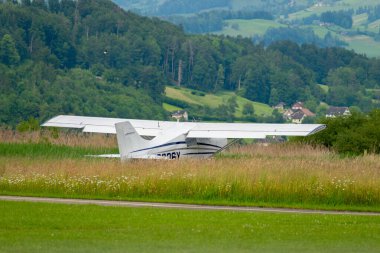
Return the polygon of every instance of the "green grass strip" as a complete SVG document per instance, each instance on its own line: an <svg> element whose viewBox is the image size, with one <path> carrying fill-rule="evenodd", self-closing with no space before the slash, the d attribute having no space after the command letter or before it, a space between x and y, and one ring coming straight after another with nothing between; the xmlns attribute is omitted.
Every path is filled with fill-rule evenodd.
<svg viewBox="0 0 380 253"><path fill-rule="evenodd" d="M164 209L108 207L85 205L66 205L58 204L10 202L1 201L0 206L0 252L378 252L380 248L380 217L345 216L306 214L280 214L208 211L170 210Z"/></svg>

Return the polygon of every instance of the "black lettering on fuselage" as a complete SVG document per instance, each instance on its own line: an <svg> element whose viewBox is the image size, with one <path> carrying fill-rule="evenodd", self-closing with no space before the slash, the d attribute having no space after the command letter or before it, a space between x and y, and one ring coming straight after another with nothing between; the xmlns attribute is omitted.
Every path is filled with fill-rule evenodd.
<svg viewBox="0 0 380 253"><path fill-rule="evenodd" d="M180 152L169 152L167 153L157 154L158 157L166 157L168 159L179 159L181 154Z"/></svg>

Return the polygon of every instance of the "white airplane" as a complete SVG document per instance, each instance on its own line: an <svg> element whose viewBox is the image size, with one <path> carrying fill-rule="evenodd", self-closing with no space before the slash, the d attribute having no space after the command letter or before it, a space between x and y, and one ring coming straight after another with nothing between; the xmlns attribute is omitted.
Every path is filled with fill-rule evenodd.
<svg viewBox="0 0 380 253"><path fill-rule="evenodd" d="M178 159L194 157L207 158L225 149L228 145L227 139L240 139L244 138L263 139L267 136L308 136L324 129L326 125L318 124L268 124L246 123L210 123L188 122L178 122L147 120L112 118L73 116L60 115L49 120L42 125L46 127L58 127L82 129L83 132L112 134L117 134L117 139L120 155L102 155L99 157L119 157L123 160L134 159Z"/></svg>

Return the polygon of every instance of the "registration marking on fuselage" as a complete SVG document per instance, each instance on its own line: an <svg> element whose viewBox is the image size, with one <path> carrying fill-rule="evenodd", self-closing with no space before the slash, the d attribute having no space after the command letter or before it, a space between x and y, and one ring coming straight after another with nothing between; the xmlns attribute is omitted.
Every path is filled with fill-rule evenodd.
<svg viewBox="0 0 380 253"><path fill-rule="evenodd" d="M158 157L166 157L168 159L179 159L181 155L181 152L169 152L165 153L157 154Z"/></svg>

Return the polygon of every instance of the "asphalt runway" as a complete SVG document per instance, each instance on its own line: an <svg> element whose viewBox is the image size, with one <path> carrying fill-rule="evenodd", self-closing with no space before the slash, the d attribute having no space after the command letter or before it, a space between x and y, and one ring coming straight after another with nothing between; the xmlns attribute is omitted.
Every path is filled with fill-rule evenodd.
<svg viewBox="0 0 380 253"><path fill-rule="evenodd" d="M66 204L89 205L109 206L124 207L139 207L154 208L173 209L196 210L222 211L243 212L254 212L277 213L304 214L312 214L335 215L349 215L372 216L380 216L380 212L366 212L344 211L332 211L318 210L300 209L278 208L249 207L223 206L202 205L182 204L164 203L144 202L124 201L102 200L73 199L55 198L33 197L11 196L0 196L0 200L7 201L30 202L49 203Z"/></svg>

